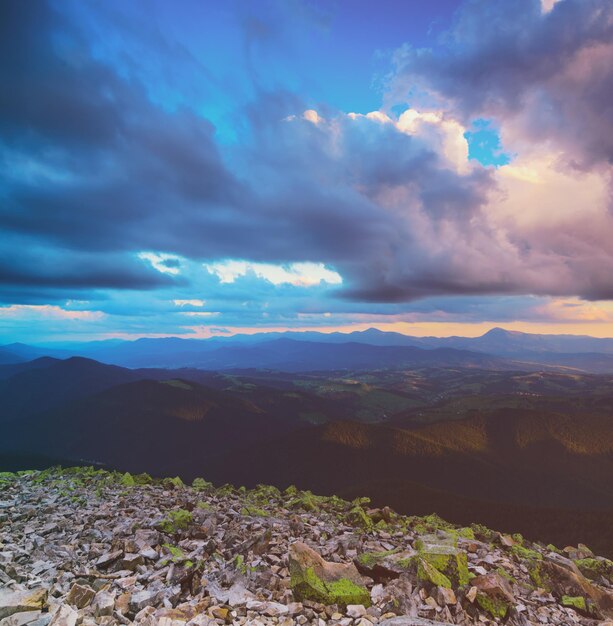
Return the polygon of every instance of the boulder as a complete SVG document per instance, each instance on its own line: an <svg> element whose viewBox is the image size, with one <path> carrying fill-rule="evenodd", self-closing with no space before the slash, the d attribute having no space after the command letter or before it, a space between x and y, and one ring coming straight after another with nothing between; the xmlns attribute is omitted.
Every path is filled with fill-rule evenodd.
<svg viewBox="0 0 613 626"><path fill-rule="evenodd" d="M337 604L342 607L352 604L361 604L367 607L371 605L370 594L366 586L367 580L361 576L354 564L344 564L327 562L316 552L300 541L290 545L289 558L290 584L295 598L300 601L310 600L327 605Z"/></svg>
<svg viewBox="0 0 613 626"><path fill-rule="evenodd" d="M78 609L81 609L89 605L97 593L89 587L76 584L74 584L66 598L66 603L74 606Z"/></svg>
<svg viewBox="0 0 613 626"><path fill-rule="evenodd" d="M507 614L508 610L515 604L515 598L510 585L507 580L494 571L485 575L478 576L473 579L471 583L473 588L477 590L475 599L477 604L495 618L504 618Z"/></svg>
<svg viewBox="0 0 613 626"><path fill-rule="evenodd" d="M390 550L392 551L374 552L366 552L359 555L354 559L354 563L359 572L373 579L378 582L381 582L396 578L410 570L412 565L412 559L416 554L415 550L398 551Z"/></svg>
<svg viewBox="0 0 613 626"><path fill-rule="evenodd" d="M545 558L541 565L541 571L553 595L560 601L565 597L576 598L583 597L585 601L585 613L593 616L605 618L613 618L613 592L602 588L590 582L580 571L573 561L553 552Z"/></svg>
<svg viewBox="0 0 613 626"><path fill-rule="evenodd" d="M417 561L418 569L425 573L431 569L424 566L423 562L427 563L444 576L454 588L468 584L469 576L466 553L457 547L457 536L443 531L438 531L434 534L422 535L415 542L419 560ZM431 582L437 586L449 587L450 585L432 580ZM432 578L429 574L426 578Z"/></svg>

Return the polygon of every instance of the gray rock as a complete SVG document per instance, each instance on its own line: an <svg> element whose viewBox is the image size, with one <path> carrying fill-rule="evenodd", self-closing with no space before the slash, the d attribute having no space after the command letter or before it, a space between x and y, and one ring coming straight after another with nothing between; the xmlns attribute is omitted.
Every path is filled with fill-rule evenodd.
<svg viewBox="0 0 613 626"><path fill-rule="evenodd" d="M99 568L105 568L109 566L116 561L122 556L123 552L119 550L120 551L116 551L103 554L96 562L95 565Z"/></svg>
<svg viewBox="0 0 613 626"><path fill-rule="evenodd" d="M37 620L41 615L41 611L27 611L23 612L16 613L11 616L4 618L0 621L0 626L23 626Z"/></svg>
<svg viewBox="0 0 613 626"><path fill-rule="evenodd" d="M40 610L46 607L47 589L40 588L29 590L14 590L7 588L0 588L0 620L16 613Z"/></svg>
<svg viewBox="0 0 613 626"><path fill-rule="evenodd" d="M71 605L76 606L79 610L89 605L97 593L89 587L76 584L74 584L66 598L66 602Z"/></svg>
<svg viewBox="0 0 613 626"><path fill-rule="evenodd" d="M151 606L155 606L159 601L160 592L156 590L144 590L132 594L129 605L132 612L137 613L146 607Z"/></svg>
<svg viewBox="0 0 613 626"><path fill-rule="evenodd" d="M354 618L354 619L364 617L366 614L366 608L362 605L348 605L346 612L348 616Z"/></svg>
<svg viewBox="0 0 613 626"><path fill-rule="evenodd" d="M49 626L76 626L78 618L78 613L73 608L66 604L62 604L55 613L49 623Z"/></svg>
<svg viewBox="0 0 613 626"><path fill-rule="evenodd" d="M33 621L28 623L28 626L48 626L52 616L49 614L41 614L41 616L37 619Z"/></svg>
<svg viewBox="0 0 613 626"><path fill-rule="evenodd" d="M112 616L115 605L115 594L105 591L99 591L96 595L93 604L94 613L96 617Z"/></svg>

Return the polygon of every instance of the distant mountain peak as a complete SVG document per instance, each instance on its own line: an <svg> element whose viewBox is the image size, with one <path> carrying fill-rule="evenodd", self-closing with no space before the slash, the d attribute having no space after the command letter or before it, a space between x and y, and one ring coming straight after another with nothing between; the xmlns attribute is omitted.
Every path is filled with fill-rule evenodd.
<svg viewBox="0 0 613 626"><path fill-rule="evenodd" d="M524 334L517 331L510 331L505 329L501 327L494 327L482 335L482 337L505 337Z"/></svg>

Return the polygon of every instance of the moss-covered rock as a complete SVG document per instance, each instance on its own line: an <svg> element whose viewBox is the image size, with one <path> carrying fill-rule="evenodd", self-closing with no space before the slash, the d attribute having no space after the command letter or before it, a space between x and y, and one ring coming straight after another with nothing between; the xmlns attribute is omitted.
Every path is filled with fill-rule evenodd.
<svg viewBox="0 0 613 626"><path fill-rule="evenodd" d="M515 600L512 588L507 578L502 576L496 572L491 572L485 575L475 577L472 581L472 584L477 590L476 602L481 608L489 613L493 618L505 618L510 607L514 604Z"/></svg>
<svg viewBox="0 0 613 626"><path fill-rule="evenodd" d="M213 484L210 482L202 478L198 477L193 480L191 485L194 490L199 492L210 491L213 489Z"/></svg>
<svg viewBox="0 0 613 626"><path fill-rule="evenodd" d="M193 517L191 512L183 509L176 509L169 512L167 516L159 525L159 529L168 534L174 534L182 530L186 530L193 521Z"/></svg>
<svg viewBox="0 0 613 626"><path fill-rule="evenodd" d="M256 506L250 505L242 507L240 512L242 516L263 517L268 517L270 514L265 510Z"/></svg>
<svg viewBox="0 0 613 626"><path fill-rule="evenodd" d="M309 600L328 605L336 604L340 606L346 606L350 604L361 604L365 606L370 606L370 595L364 580L353 564L332 563L324 561L319 554L301 542L296 542L290 546L289 559L290 585L296 600L300 601Z"/></svg>
<svg viewBox="0 0 613 626"><path fill-rule="evenodd" d="M452 582L445 574L425 559L417 556L413 562L416 564L417 576L418 580L422 583L426 583L435 587L452 588Z"/></svg>
<svg viewBox="0 0 613 626"><path fill-rule="evenodd" d="M378 552L368 552L360 554L354 561L359 572L379 582L385 581L397 578L403 574L409 572L414 572L416 568L415 555L415 551L402 551L398 549Z"/></svg>
<svg viewBox="0 0 613 626"><path fill-rule="evenodd" d="M373 530L375 525L373 521L361 506L353 506L347 514L345 518L346 522L355 527L368 531Z"/></svg>
<svg viewBox="0 0 613 626"><path fill-rule="evenodd" d="M356 559L356 563L366 568L372 568L383 561L387 557L397 553L397 550L387 550L389 551L373 552L368 552L360 554Z"/></svg>
<svg viewBox="0 0 613 626"><path fill-rule="evenodd" d="M435 514L430 514L430 515L419 517L410 517L409 522L415 531L420 534L427 534L439 531L455 531L455 527Z"/></svg>
<svg viewBox="0 0 613 626"><path fill-rule="evenodd" d="M141 473L134 476L134 480L137 485L148 485L153 483L153 480L151 476L147 473Z"/></svg>
<svg viewBox="0 0 613 626"><path fill-rule="evenodd" d="M613 562L605 558L585 558L576 560L575 564L584 576L597 582L599 578L603 577L613 583Z"/></svg>
<svg viewBox="0 0 613 626"><path fill-rule="evenodd" d="M491 597L483 593L478 593L476 597L476 602L483 610L488 612L494 618L502 618L506 617L509 607L509 606L505 601Z"/></svg>
<svg viewBox="0 0 613 626"><path fill-rule="evenodd" d="M288 508L298 508L308 512L318 511L320 504L317 497L311 492L307 490L302 492L297 492L295 496L291 498L287 504Z"/></svg>
<svg viewBox="0 0 613 626"><path fill-rule="evenodd" d="M586 601L586 615L601 618L613 618L613 594L610 590L592 583L584 576L573 561L557 554L550 554L542 561L541 568L542 574L546 579L552 594L561 602L564 597L583 597Z"/></svg>
<svg viewBox="0 0 613 626"><path fill-rule="evenodd" d="M586 599L582 596L562 596L561 603L563 606L570 607L583 611L587 611Z"/></svg>
<svg viewBox="0 0 613 626"><path fill-rule="evenodd" d="M520 562L526 567L533 584L538 588L549 590L550 586L546 576L544 575L542 567L543 555L537 551L517 544L511 546L511 552L516 558Z"/></svg>
<svg viewBox="0 0 613 626"><path fill-rule="evenodd" d="M185 486L182 480L179 476L172 478L164 478L162 482L163 487L167 489L181 489L185 487Z"/></svg>
<svg viewBox="0 0 613 626"><path fill-rule="evenodd" d="M457 548L457 537L445 531L440 531L435 534L421 536L417 539L415 544L419 557L428 563L450 580L454 587L467 585L470 579L467 562L467 556L465 552Z"/></svg>
<svg viewBox="0 0 613 626"><path fill-rule="evenodd" d="M472 528L468 527L463 527L458 530L458 536L464 539L471 540L475 541L476 537L475 534Z"/></svg>
<svg viewBox="0 0 613 626"><path fill-rule="evenodd" d="M133 487L136 485L136 481L135 481L133 476L128 472L126 472L121 478L119 482L122 486L127 487Z"/></svg>
<svg viewBox="0 0 613 626"><path fill-rule="evenodd" d="M352 604L370 605L370 595L367 588L355 584L350 579L342 578L334 581L326 582L319 577L311 567L305 570L291 575L291 587L296 598L300 600L311 600L327 605L335 604L345 606Z"/></svg>

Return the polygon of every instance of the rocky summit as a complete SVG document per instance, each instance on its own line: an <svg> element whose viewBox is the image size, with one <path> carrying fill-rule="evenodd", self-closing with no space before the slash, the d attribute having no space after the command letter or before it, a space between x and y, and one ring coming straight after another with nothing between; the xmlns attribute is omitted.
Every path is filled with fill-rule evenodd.
<svg viewBox="0 0 613 626"><path fill-rule="evenodd" d="M456 527L434 516L404 517L387 508L371 508L366 497L349 502L336 497L323 497L291 487L282 492L267 485L251 490L225 485L218 488L200 478L187 487L179 478L154 480L147 475L134 475L84 468L54 469L0 475L0 626L82 626L125 624L176 626L338 624L342 626L425 626L437 624L556 624L613 624L613 562L595 555L585 546L559 548L529 541L518 535L505 535L482 526Z"/></svg>

